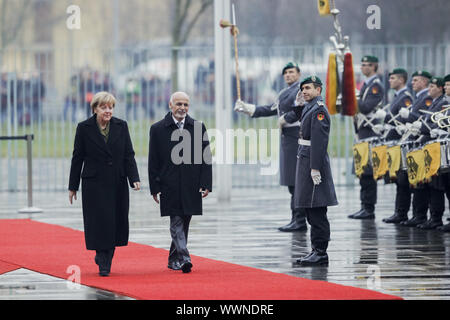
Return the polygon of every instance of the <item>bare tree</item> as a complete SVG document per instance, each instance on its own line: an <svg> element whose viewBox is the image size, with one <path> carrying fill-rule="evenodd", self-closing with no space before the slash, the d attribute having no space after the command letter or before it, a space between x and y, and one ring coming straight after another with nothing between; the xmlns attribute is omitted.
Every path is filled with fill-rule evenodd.
<svg viewBox="0 0 450 320"><path fill-rule="evenodd" d="M184 45L187 41L192 30L201 16L212 4L214 0L203 0L199 1L185 0L174 0L174 15L171 34L172 44L171 74L172 91L176 91L178 88L178 61L179 47Z"/></svg>
<svg viewBox="0 0 450 320"><path fill-rule="evenodd" d="M0 11L1 15L0 20L0 48L5 48L16 41L19 35L23 28L25 22L30 12L32 0L0 0Z"/></svg>

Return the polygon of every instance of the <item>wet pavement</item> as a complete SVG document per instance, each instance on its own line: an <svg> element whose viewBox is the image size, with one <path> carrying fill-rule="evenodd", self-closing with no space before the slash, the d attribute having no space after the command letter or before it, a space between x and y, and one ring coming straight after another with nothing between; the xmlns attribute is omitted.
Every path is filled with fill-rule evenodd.
<svg viewBox="0 0 450 320"><path fill-rule="evenodd" d="M286 187L259 189L233 189L232 202L219 204L214 192L204 201L204 216L192 218L188 245L191 254L315 280L320 280L374 290L408 299L450 299L450 234L433 230L428 231L382 223L382 219L392 215L394 206L395 186L378 183L378 201L375 220L363 221L348 219L347 215L359 210L359 187L337 187L339 206L329 208L328 215L331 227L331 240L328 251L330 262L328 267L300 267L294 262L310 251L310 232L283 233L276 229L290 220L289 203L289 194ZM23 269L0 275L0 299L127 299L115 294L83 286L75 290L67 285L68 281L39 274ZM67 192L38 192L34 194L35 206L42 208L44 213L25 215L16 212L26 204L26 194L2 192L0 196L0 219L30 218L34 220L82 230L81 200L71 207L68 202ZM148 189L130 193L130 241L166 249L170 247L169 219L160 217L158 207L148 195ZM444 220L449 216L447 204Z"/></svg>

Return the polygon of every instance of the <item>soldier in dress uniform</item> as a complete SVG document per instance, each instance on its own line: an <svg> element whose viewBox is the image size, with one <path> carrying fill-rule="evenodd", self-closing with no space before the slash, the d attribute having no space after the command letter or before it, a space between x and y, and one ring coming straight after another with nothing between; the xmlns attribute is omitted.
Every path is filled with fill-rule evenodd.
<svg viewBox="0 0 450 320"><path fill-rule="evenodd" d="M427 230L434 229L443 225L442 218L445 207L445 180L449 176L440 174L432 178L431 182L424 185L424 188L420 191L428 196L428 206L430 210L430 219L423 223L417 225L418 228ZM436 77L433 77L429 86L429 95L433 100L431 105L427 110L431 112L437 112L442 110L447 103L444 93L444 79ZM431 115L427 114L423 120L417 120L412 124L413 130L417 130L421 135L417 142L424 143L432 140L431 131L436 125L431 120Z"/></svg>
<svg viewBox="0 0 450 320"><path fill-rule="evenodd" d="M302 265L321 265L328 264L328 256L326 252L330 238L330 227L327 217L327 207L338 205L330 166L330 162L327 152L330 130L330 117L321 95L322 83L318 77L312 75L301 82L302 95L307 104L295 110L297 117L301 122L300 134L296 168L295 191L295 207L305 210L308 223L311 225L311 233L312 251L305 257L296 261Z"/></svg>
<svg viewBox="0 0 450 320"><path fill-rule="evenodd" d="M450 104L450 74L449 74L444 77L445 86L444 84L445 94L445 98L448 104ZM450 173L446 173L445 175L447 176L445 187L445 192L448 200L450 201ZM445 225L437 228L438 230L446 232L450 232L450 223L449 223Z"/></svg>
<svg viewBox="0 0 450 320"><path fill-rule="evenodd" d="M378 58L373 56L364 56L361 61L361 70L366 79L360 91L358 102L359 114L355 117L356 121L356 129L359 140L377 136L378 134L372 129L377 123L375 116L376 109L383 104L384 90L382 83L377 73L378 69ZM377 183L373 177L373 169L369 164L365 169L360 178L360 193L361 209L357 212L348 216L349 218L358 219L375 219L375 206L377 199Z"/></svg>
<svg viewBox="0 0 450 320"><path fill-rule="evenodd" d="M411 107L407 108L401 108L397 120L403 124L395 127L399 134L404 134L408 128L411 128L413 122L418 120L420 117L424 118L424 114L419 111L422 110L427 110L432 105L433 99L429 96L428 91L429 84L432 77L430 73L424 70L420 70L413 73L412 78L412 88L416 95L415 101ZM401 226L415 227L425 222L428 209L428 197L426 192L423 192L422 186L418 186L411 190L413 195L412 206L413 210L411 219L400 222Z"/></svg>
<svg viewBox="0 0 450 320"><path fill-rule="evenodd" d="M449 102L450 104L450 74L449 74L445 76L444 79L445 84L444 85L445 94L447 102Z"/></svg>
<svg viewBox="0 0 450 320"><path fill-rule="evenodd" d="M394 98L390 104L386 107L377 111L375 115L378 120L385 125L379 124L374 127L382 126L384 130L387 130L386 137L386 141L400 140L402 136L395 130L393 122L398 115L401 108L407 108L411 106L413 102L413 97L406 85L408 77L407 71L401 68L397 68L389 73L389 80L390 88L395 90ZM397 174L397 178L395 182L396 186L395 211L393 215L388 218L383 219L383 222L388 223L399 223L408 219L407 214L410 208L411 200L411 192L408 179L407 171L400 169Z"/></svg>
<svg viewBox="0 0 450 320"><path fill-rule="evenodd" d="M279 228L280 231L288 232L297 231L307 231L305 212L302 210L295 209L294 205L296 157L297 153L300 122L287 123L284 119L284 115L296 109L296 97L299 90L299 86L300 70L297 64L290 62L283 68L282 72L285 81L288 87L284 88L279 94L277 100L273 105L257 106L238 100L235 105L234 110L240 112L246 113L253 118L275 116L281 117L280 126L281 130L280 153L280 185L287 186L291 196L291 223Z"/></svg>

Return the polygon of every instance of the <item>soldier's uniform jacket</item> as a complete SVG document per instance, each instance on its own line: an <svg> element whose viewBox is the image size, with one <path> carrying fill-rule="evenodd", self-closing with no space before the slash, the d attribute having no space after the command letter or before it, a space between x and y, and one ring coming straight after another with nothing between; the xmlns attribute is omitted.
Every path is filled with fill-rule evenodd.
<svg viewBox="0 0 450 320"><path fill-rule="evenodd" d="M297 121L283 127L280 138L280 184L284 186L295 186L296 155L298 146L299 130L299 122ZM272 105L261 106L257 106L253 115L252 116L253 118L273 116L277 115L279 117L296 109L295 104L296 96L299 90L299 81L280 91L277 102Z"/></svg>
<svg viewBox="0 0 450 320"><path fill-rule="evenodd" d="M407 90L407 86L397 92L396 93L392 102L390 105L389 110L385 119L384 122L387 123L395 116L397 121L401 116L397 116L401 108L408 108L412 106L414 100L412 94ZM392 128L386 137L386 140L397 140L401 138L401 137L394 128L393 130ZM395 125L392 121L391 125Z"/></svg>
<svg viewBox="0 0 450 320"><path fill-rule="evenodd" d="M428 110L432 104L433 103L433 99L429 96L428 91L428 89L424 89L417 94L416 99L413 104L410 108L410 113L407 119L400 117L397 118L400 122L405 123L409 122L411 123L419 119L420 116L426 115L418 110Z"/></svg>
<svg viewBox="0 0 450 320"><path fill-rule="evenodd" d="M360 98L358 102L358 108L360 113L370 120L373 125L378 124L374 116L378 106L380 106L382 103L384 95L384 89L381 82L380 78L377 76L375 76L368 81L364 83L360 91ZM356 115L356 128L358 135L358 139L364 139L378 135L373 131L371 125L364 121L362 115Z"/></svg>
<svg viewBox="0 0 450 320"><path fill-rule="evenodd" d="M427 114L426 113L425 118L422 122L424 123L421 128L420 130L421 134L425 136L426 138L421 139L420 142L426 142L432 140L430 136L430 132L432 129L439 128L438 124L433 122L431 119L431 114ZM448 103L444 95L441 96L433 100L432 104L429 108L428 111L433 112L438 112L443 110L444 106L448 105Z"/></svg>
<svg viewBox="0 0 450 320"><path fill-rule="evenodd" d="M304 106L301 115L301 131L299 140L295 190L295 208L307 208L333 206L338 204L337 200L331 171L329 157L327 152L330 130L330 117L326 107L321 96L315 98ZM322 182L318 185L314 186L311 176L311 169L320 170ZM310 146L302 144L302 140L310 141Z"/></svg>

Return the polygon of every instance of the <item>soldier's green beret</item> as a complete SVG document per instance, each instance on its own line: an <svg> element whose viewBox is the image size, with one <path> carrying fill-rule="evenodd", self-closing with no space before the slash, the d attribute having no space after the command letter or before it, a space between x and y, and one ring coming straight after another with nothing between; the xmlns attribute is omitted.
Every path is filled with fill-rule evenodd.
<svg viewBox="0 0 450 320"><path fill-rule="evenodd" d="M300 69L297 63L290 62L286 64L282 70L282 74L284 75L285 71L288 69L292 68L296 68L299 73L300 71Z"/></svg>
<svg viewBox="0 0 450 320"><path fill-rule="evenodd" d="M431 80L432 76L431 73L428 72L424 70L420 70L415 72L412 74L412 77L419 76L425 77Z"/></svg>
<svg viewBox="0 0 450 320"><path fill-rule="evenodd" d="M379 62L378 58L374 56L367 55L365 56L361 59L361 62L366 62L377 63Z"/></svg>
<svg viewBox="0 0 450 320"><path fill-rule="evenodd" d="M319 77L315 76L311 76L306 78L301 82L300 87L301 89L304 84L313 83L319 86L322 86L322 82Z"/></svg>
<svg viewBox="0 0 450 320"><path fill-rule="evenodd" d="M401 68L395 68L397 69L393 69L393 71L389 73L389 76L396 74L403 74L407 76L407 71L405 69Z"/></svg>
<svg viewBox="0 0 450 320"><path fill-rule="evenodd" d="M444 82L450 82L450 74L449 74L444 77Z"/></svg>
<svg viewBox="0 0 450 320"><path fill-rule="evenodd" d="M434 77L431 79L431 83L434 84L439 87L443 87L445 84L445 82L443 78L438 77Z"/></svg>

